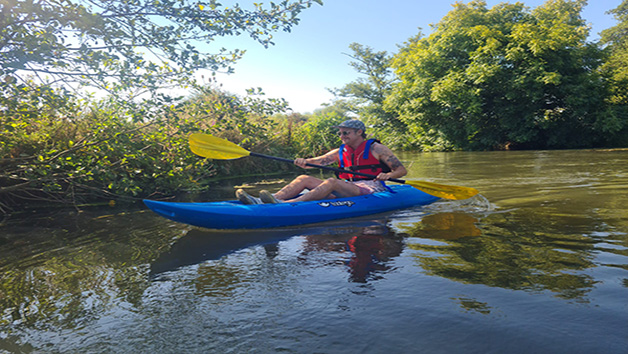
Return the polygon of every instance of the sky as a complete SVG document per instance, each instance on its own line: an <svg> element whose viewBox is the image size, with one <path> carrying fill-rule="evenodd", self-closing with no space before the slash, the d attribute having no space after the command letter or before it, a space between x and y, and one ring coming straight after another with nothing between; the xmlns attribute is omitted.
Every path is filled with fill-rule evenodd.
<svg viewBox="0 0 628 354"><path fill-rule="evenodd" d="M361 77L349 64L351 51L348 47L353 41L369 47L376 51L385 51L394 55L402 44L421 31L425 36L431 33L430 24L436 24L451 10L455 1L419 0L324 0L324 6L314 5L300 14L301 22L290 33L282 32L274 34L275 45L266 49L246 36L225 38L214 43L218 48L223 46L229 49L243 49L247 51L243 58L234 65L235 74L217 74L217 80L223 90L243 96L249 88L262 88L267 98L285 98L294 112L311 113L325 103L331 102L333 96L327 89L339 88ZM591 27L590 40L597 40L601 31L616 24L614 17L606 12L619 6L622 0L589 0L581 15ZM520 0L531 9L544 4L544 0ZM486 0L487 8L503 2L515 3L511 1ZM247 1L239 1L243 6Z"/></svg>

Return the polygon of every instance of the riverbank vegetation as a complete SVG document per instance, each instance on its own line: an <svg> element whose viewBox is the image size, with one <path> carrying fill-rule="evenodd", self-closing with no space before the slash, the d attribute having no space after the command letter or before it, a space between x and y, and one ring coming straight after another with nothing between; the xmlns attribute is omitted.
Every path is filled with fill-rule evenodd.
<svg viewBox="0 0 628 354"><path fill-rule="evenodd" d="M298 14L317 1L287 1L264 8L260 4L251 9L221 7L218 3L169 2L163 7L151 2L102 2L99 11L71 2L36 2L18 0L1 3L0 62L0 213L47 201L80 206L84 203L163 198L187 191L201 191L218 178L292 170L292 165L249 159L211 162L190 153L186 137L193 132L205 132L231 141L249 150L283 157L319 155L340 143L332 127L355 114L367 122L375 136L394 148L426 151L464 149L469 150L609 147L628 146L628 67L627 52L628 0L612 11L619 24L603 32L600 42L588 42L589 30L580 14L586 1L550 0L532 11L520 4L500 4L488 9L484 1L454 4L454 9L435 25L429 37L420 34L408 40L394 56L357 43L352 44L352 67L364 77L334 91L337 100L309 115L289 111L285 100L266 99L261 90L253 90L244 98L219 90L210 78L200 85L193 78L197 69L225 70L242 55L240 51L207 53L201 49L216 36L247 34L266 46L272 44L272 31L287 30L298 23ZM177 94L179 87L192 94Z"/></svg>

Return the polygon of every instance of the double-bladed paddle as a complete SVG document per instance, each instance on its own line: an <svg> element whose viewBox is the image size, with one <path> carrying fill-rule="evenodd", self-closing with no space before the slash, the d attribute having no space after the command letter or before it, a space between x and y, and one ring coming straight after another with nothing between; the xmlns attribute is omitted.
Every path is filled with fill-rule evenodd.
<svg viewBox="0 0 628 354"><path fill-rule="evenodd" d="M212 159L228 160L251 156L260 157L284 162L293 163L293 160L251 152L225 139L218 138L208 134L196 133L190 135L189 140L189 144L192 152L200 156ZM409 181L398 179L389 179L389 181L404 184L410 185L426 193L440 198L458 200L469 198L479 193L476 189L467 187L445 185L422 181ZM343 172L366 177L377 177L374 175L326 166L307 163L306 166L337 172Z"/></svg>

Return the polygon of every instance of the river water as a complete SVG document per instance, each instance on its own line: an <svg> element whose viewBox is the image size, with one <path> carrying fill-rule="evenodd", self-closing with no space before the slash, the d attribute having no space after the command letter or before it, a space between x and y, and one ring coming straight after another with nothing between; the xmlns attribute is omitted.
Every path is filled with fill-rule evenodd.
<svg viewBox="0 0 628 354"><path fill-rule="evenodd" d="M569 151L482 152L398 154L409 169L409 179L476 187L483 196L460 202L440 201L428 206L381 215L299 227L254 231L214 231L175 223L159 217L141 207L104 210L67 211L10 218L0 226L0 353L415 353L628 353L628 150L581 150ZM250 181L250 190L279 188L283 181ZM232 185L217 186L210 199L221 200L233 194Z"/></svg>

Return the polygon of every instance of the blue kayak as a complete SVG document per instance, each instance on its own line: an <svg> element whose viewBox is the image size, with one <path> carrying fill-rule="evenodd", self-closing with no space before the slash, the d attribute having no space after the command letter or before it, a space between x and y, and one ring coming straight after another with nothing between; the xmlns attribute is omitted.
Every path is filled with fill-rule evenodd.
<svg viewBox="0 0 628 354"><path fill-rule="evenodd" d="M380 192L363 196L292 203L245 205L238 201L208 202L201 203L179 202L168 202L148 200L143 201L152 211L170 220L201 227L213 229L246 229L269 228L316 223L327 221L381 213L433 203L440 198L425 193L409 185L390 185L391 191Z"/></svg>

